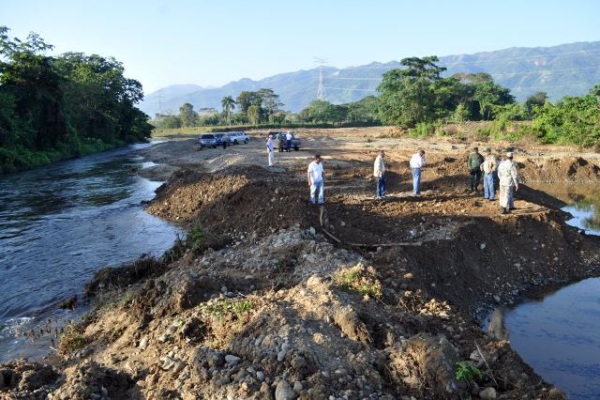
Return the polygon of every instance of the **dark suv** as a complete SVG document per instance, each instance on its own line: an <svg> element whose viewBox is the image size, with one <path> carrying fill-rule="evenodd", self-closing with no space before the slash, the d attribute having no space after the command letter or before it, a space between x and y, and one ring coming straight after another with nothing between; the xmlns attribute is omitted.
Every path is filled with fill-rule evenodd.
<svg viewBox="0 0 600 400"><path fill-rule="evenodd" d="M215 136L217 146L222 146L226 147L232 144L233 144L232 138L231 138L229 134L225 133L217 133L213 136Z"/></svg>
<svg viewBox="0 0 600 400"><path fill-rule="evenodd" d="M283 131L273 131L268 133L272 136L275 141L275 144L280 153L287 150L287 137L286 139L287 132ZM301 141L294 136L296 135L292 132L290 132L292 136L291 144L290 145L290 149L294 148L295 152L299 150L301 145Z"/></svg>

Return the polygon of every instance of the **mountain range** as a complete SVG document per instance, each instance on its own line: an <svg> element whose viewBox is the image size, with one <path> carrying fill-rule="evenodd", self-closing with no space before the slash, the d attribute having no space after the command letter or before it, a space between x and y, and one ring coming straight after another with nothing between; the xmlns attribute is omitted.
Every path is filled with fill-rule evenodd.
<svg viewBox="0 0 600 400"><path fill-rule="evenodd" d="M349 67L340 69L326 66L275 75L258 81L244 78L220 87L205 88L195 85L172 85L148 94L140 104L139 108L153 118L157 112L177 114L180 107L185 103L191 103L196 111L203 108L213 108L221 111L221 100L228 95L235 99L242 91L257 91L262 88L271 89L280 96L283 111L299 112L317 98L320 78L325 100L335 104L343 104L357 101L369 95L378 95L376 89L384 73L390 70L401 68L399 61L391 61L386 63L374 62L366 65ZM522 102L538 91L546 92L552 102L567 96L579 96L587 93L592 87L600 82L600 41L565 44L556 46L528 48L516 47L495 51L439 57L438 66L448 68L442 76L447 77L459 72L468 73L489 73L497 84L510 89L512 95Z"/></svg>

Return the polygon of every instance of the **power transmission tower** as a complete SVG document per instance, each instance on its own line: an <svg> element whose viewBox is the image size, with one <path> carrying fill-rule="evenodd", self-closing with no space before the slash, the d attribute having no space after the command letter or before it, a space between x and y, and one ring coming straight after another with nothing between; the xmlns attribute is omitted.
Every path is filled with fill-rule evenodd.
<svg viewBox="0 0 600 400"><path fill-rule="evenodd" d="M158 91L158 100L159 114L163 115L162 114L162 89Z"/></svg>
<svg viewBox="0 0 600 400"><path fill-rule="evenodd" d="M315 56L315 61L319 66L319 80L317 92L317 100L321 100L324 101L326 100L324 88L323 83L323 67L327 62L327 60L320 58L316 58Z"/></svg>

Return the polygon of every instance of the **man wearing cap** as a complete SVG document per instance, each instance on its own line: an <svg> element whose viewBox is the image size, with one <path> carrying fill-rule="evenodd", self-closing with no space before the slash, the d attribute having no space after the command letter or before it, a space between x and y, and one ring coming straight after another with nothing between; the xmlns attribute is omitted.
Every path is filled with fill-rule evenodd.
<svg viewBox="0 0 600 400"><path fill-rule="evenodd" d="M470 173L470 192L478 191L478 186L480 182L481 178L481 165L484 161L483 157L478 151L478 147L474 147L472 152L468 155L467 160L467 166Z"/></svg>
<svg viewBox="0 0 600 400"><path fill-rule="evenodd" d="M500 187L499 196L499 203L501 211L501 214L507 214L510 210L514 208L512 201L514 195L514 191L519 189L518 180L518 175L516 167L513 161L513 152L507 152L502 162L499 163L498 168L498 175Z"/></svg>
<svg viewBox="0 0 600 400"><path fill-rule="evenodd" d="M481 165L481 169L483 173L484 191L483 197L488 200L493 201L495 196L495 184L494 179L497 167L496 157L491 153L491 149L488 147L483 150L484 160L483 164Z"/></svg>

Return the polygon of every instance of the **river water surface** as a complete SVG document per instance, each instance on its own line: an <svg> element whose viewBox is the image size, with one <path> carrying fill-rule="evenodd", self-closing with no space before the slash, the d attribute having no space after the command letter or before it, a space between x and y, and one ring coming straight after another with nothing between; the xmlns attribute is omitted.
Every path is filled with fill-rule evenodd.
<svg viewBox="0 0 600 400"><path fill-rule="evenodd" d="M58 310L56 304L76 294L81 301L84 286L99 269L108 266L118 266L136 259L143 254L158 257L172 245L180 231L172 225L144 212L143 202L153 199L155 189L161 184L139 177L135 171L148 165L132 151L145 145L136 145L123 149L102 153L40 169L12 175L0 179L0 363L18 357L38 358L48 351L48 342L35 343L22 334L28 332L39 332L42 328L50 330L47 321L75 319L82 311L81 307L77 311Z"/></svg>
<svg viewBox="0 0 600 400"><path fill-rule="evenodd" d="M542 299L526 302L505 313L504 322L508 331L511 347L543 378L566 392L571 400L600 400L600 278L590 278L545 295ZM600 235L600 220L598 216L598 199L584 198L562 209L574 216L566 222L583 230L589 235Z"/></svg>

